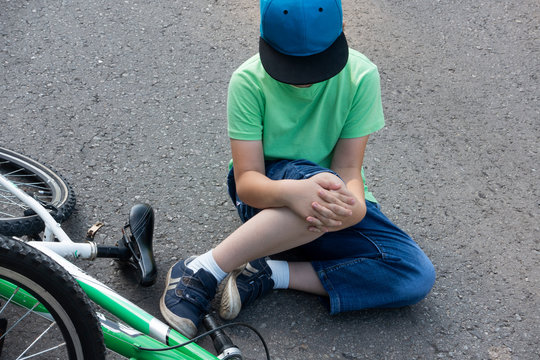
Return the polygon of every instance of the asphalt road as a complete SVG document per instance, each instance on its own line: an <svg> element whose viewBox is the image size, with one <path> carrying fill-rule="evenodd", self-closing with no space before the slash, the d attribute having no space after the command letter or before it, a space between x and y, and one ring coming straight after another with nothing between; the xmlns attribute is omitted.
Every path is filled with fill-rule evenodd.
<svg viewBox="0 0 540 360"><path fill-rule="evenodd" d="M371 137L365 160L368 183L389 217L409 232L431 258L437 270L437 283L428 297L417 305L395 310L369 310L330 316L314 296L286 291L274 293L241 314L239 319L258 327L268 341L274 359L540 359L540 256L539 57L540 3L535 0L479 2L475 0L435 1L343 0L344 16L350 45L367 55L379 66L387 127ZM50 164L70 180L78 196L77 210L64 227L72 236L83 238L87 228L98 220L106 222L96 241L113 245L133 203L148 202L156 211L155 251L160 273L157 285L141 289L119 271L114 262L103 260L80 264L87 271L159 317L158 302L167 268L180 258L206 251L240 225L225 189L226 168L230 155L226 130L226 89L231 72L258 49L258 3L246 0L64 1L28 1L0 0L0 58L2 69L0 85L0 144ZM261 345L246 330L233 330L231 334L250 359L260 358Z"/></svg>

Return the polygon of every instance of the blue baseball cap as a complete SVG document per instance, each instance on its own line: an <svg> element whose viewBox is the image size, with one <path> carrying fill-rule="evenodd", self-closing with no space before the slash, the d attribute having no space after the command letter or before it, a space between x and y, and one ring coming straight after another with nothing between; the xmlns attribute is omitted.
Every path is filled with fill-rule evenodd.
<svg viewBox="0 0 540 360"><path fill-rule="evenodd" d="M348 57L348 45L343 30L343 21L341 0L260 0L261 17L259 51L262 64L268 74L278 81L295 85L302 85L320 82L328 79L339 73L347 63Z"/></svg>

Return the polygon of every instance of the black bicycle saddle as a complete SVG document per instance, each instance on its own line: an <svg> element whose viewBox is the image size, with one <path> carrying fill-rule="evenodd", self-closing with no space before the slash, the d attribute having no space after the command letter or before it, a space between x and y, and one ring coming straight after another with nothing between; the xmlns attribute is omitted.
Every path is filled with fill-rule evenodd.
<svg viewBox="0 0 540 360"><path fill-rule="evenodd" d="M137 276L140 284L144 286L149 286L155 283L157 275L157 268L154 260L152 243L154 224L154 213L152 207L146 204L137 204L132 207L130 213L128 222L123 229L123 240L119 243L119 247L127 247L130 251L130 258L126 259L137 269Z"/></svg>

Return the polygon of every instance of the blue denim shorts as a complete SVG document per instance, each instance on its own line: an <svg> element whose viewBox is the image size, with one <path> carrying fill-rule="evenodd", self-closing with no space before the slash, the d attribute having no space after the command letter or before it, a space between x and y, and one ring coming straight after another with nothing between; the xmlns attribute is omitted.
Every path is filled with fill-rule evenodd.
<svg viewBox="0 0 540 360"><path fill-rule="evenodd" d="M363 220L354 226L335 232L330 232L309 243L272 257L295 261L310 261L329 296L322 299L332 314L341 312L371 308L399 307L416 303L428 294L435 281L435 272L432 263L411 237L389 220L382 212L379 204L366 201L367 212ZM323 172L337 173L306 160L280 160L266 162L266 175L271 179L306 179ZM232 168L228 176L228 190L242 221L246 221L262 210L253 208L241 201L237 195Z"/></svg>

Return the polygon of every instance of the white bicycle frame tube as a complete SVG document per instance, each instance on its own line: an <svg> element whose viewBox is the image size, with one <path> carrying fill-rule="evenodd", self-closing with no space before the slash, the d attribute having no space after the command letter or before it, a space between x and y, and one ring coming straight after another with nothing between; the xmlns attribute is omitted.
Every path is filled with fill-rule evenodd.
<svg viewBox="0 0 540 360"><path fill-rule="evenodd" d="M119 318L127 322L137 330L147 334L165 344L170 334L170 327L137 306L117 293L109 287L86 273L75 265L57 254L54 248L49 247L51 243L45 242L34 242L33 246L51 258L71 274L84 289L86 293L92 300L101 305L108 311ZM109 299L110 305L102 304L96 299L91 296L93 294L88 292L89 288L100 294L104 298ZM126 319L129 316L138 319L135 324ZM147 324L147 328L139 324ZM32 242L27 243L32 245Z"/></svg>
<svg viewBox="0 0 540 360"><path fill-rule="evenodd" d="M70 273L83 288L87 296L105 309L125 322L132 328L157 340L163 344L179 344L188 340L164 323L129 301L104 284L90 276L66 259L70 257L92 259L96 257L97 247L93 242L81 243L74 243L44 207L38 202L0 174L0 184L24 203L33 209L45 223L47 232L48 228L60 242L46 241L31 241L26 243L47 255ZM184 347L189 351L209 359L216 357L193 343ZM102 299L108 299L105 304Z"/></svg>
<svg viewBox="0 0 540 360"><path fill-rule="evenodd" d="M31 208L42 220L45 224L44 238L44 242L34 241L26 242L30 245L41 249L45 247L49 248L62 257L82 258L91 260L95 258L97 254L97 245L92 242L76 243L71 240L61 227L61 226L39 202L23 191L19 189L16 185L0 174L0 184L21 201ZM54 241L55 237L58 242Z"/></svg>

